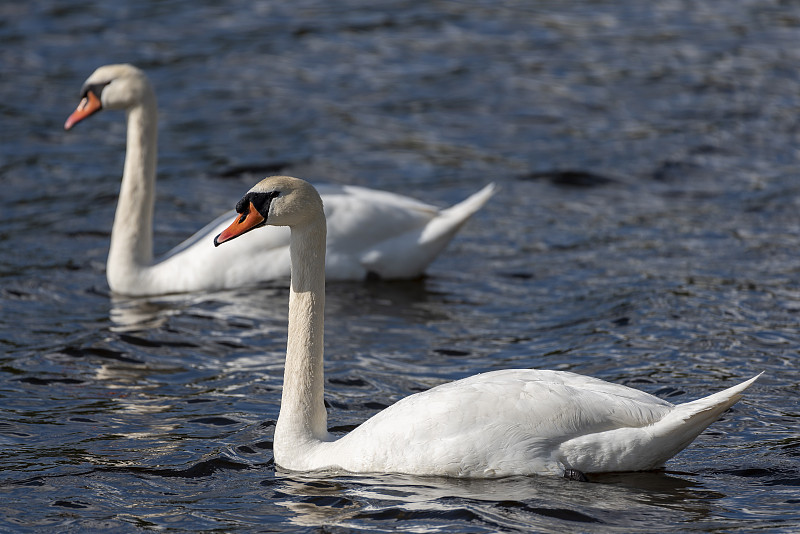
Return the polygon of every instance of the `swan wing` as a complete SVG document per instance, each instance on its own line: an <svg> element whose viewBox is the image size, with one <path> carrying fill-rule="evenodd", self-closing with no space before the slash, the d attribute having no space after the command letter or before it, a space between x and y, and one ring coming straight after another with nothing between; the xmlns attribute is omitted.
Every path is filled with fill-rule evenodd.
<svg viewBox="0 0 800 534"><path fill-rule="evenodd" d="M441 210L435 206L398 194L355 186L326 184L319 186L328 223L326 278L330 280L358 280L370 273L389 279L418 277L443 249L467 219L485 204L496 189L492 183L455 206ZM213 245L213 237L223 231L237 215L233 210L217 218L157 260L146 276L145 284L154 292L178 292L230 288L249 283L285 278L290 274L289 242L290 233L287 227L268 226L242 236L220 253Z"/></svg>
<svg viewBox="0 0 800 534"><path fill-rule="evenodd" d="M677 406L642 391L590 377L560 371L513 369L481 374L451 383L405 398L374 416L346 436L323 446L324 453L313 460L318 465L358 472L394 472L469 477L489 477L536 474L562 474L566 468L589 472L630 471L656 468L684 448L725 410L739 399L742 391L751 385L755 378L724 391L699 400Z"/></svg>
<svg viewBox="0 0 800 534"><path fill-rule="evenodd" d="M562 474L564 465L559 456L559 445L567 440L616 428L648 425L660 419L673 408L671 404L646 393L619 385L571 373L541 370L512 369L481 374L439 386L401 400L371 418L331 447L338 454L328 454L328 458L337 458L338 466L349 471L376 471L475 477L500 476L515 474Z"/></svg>

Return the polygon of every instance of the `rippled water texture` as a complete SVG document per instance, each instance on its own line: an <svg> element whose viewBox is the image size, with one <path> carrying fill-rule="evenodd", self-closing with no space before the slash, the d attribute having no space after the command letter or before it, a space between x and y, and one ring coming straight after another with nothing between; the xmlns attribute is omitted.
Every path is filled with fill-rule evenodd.
<svg viewBox="0 0 800 534"><path fill-rule="evenodd" d="M554 532L797 531L800 527L799 221L800 5L766 1L461 2L247 1L76 2L44 1L0 3L0 322L0 531L265 531ZM596 476L590 484L540 477L471 481L392 476L313 478L275 472L270 442L278 408L286 329L287 281L239 291L135 300L110 296L103 272L124 154L125 126L121 112L104 112L65 134L62 128L85 78L100 64L132 61L147 71L159 93L160 155L155 227L157 252L166 250L233 204L257 180L274 169L313 180L368 185L447 206L492 180L502 188L419 281L330 284L327 312L327 399L332 430L344 432L401 397L474 372L517 366L567 369L631 385L678 403L767 371L745 398L661 472Z"/></svg>

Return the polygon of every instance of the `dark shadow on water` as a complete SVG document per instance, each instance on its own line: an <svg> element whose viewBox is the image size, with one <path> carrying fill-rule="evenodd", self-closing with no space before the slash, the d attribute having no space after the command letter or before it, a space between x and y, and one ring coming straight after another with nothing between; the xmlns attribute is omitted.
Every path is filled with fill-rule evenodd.
<svg viewBox="0 0 800 534"><path fill-rule="evenodd" d="M556 186L578 188L588 188L604 186L619 183L619 180L593 171L580 170L576 169L568 169L566 170L553 170L536 172L532 172L520 177L523 180L538 180L547 181Z"/></svg>

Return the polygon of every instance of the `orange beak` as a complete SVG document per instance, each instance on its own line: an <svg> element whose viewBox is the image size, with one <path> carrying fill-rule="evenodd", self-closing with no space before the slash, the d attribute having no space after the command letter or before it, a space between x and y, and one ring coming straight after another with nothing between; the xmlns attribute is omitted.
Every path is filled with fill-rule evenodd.
<svg viewBox="0 0 800 534"><path fill-rule="evenodd" d="M217 236L214 239L214 245L218 246L223 243L239 236L265 224L266 220L258 211L255 207L252 202L249 202L249 209L236 218L232 224Z"/></svg>
<svg viewBox="0 0 800 534"><path fill-rule="evenodd" d="M89 91L79 104L77 108L68 118L64 125L64 130L69 130L77 123L102 109L102 105L98 97L91 91Z"/></svg>

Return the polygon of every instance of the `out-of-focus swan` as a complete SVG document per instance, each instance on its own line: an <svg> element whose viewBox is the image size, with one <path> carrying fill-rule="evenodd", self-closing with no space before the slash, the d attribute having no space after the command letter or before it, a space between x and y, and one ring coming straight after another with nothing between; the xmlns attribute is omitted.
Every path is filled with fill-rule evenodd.
<svg viewBox="0 0 800 534"><path fill-rule="evenodd" d="M272 228L237 242L233 254L220 253L213 248L212 238L222 230L233 215L228 213L214 221L159 259L153 260L152 232L157 152L157 106L153 88L142 71L129 64L100 66L84 83L81 102L65 123L65 130L102 109L124 109L127 114L127 147L121 188L111 238L107 267L107 279L112 292L127 295L149 295L230 288L289 276L289 231L285 228ZM494 185L490 184L460 203L445 210L401 195L354 186L320 186L329 222L327 277L333 280L359 280L371 275L389 279L418 277L445 247L461 227L493 194ZM241 262L236 259L246 253L253 261Z"/></svg>
<svg viewBox="0 0 800 534"><path fill-rule="evenodd" d="M370 472L471 477L495 477L511 475L554 474L580 478L581 473L655 469L688 445L727 408L734 404L757 377L710 396L677 406L643 392L590 377L559 371L516 369L489 372L442 385L400 400L338 439L328 434L323 396L323 352L326 222L320 197L309 183L290 177L270 177L253 187L236 205L237 217L213 242L218 245L264 225L288 226L291 230L290 253L292 257L287 355L280 413L274 433L274 455L277 466L292 471L338 470L361 473ZM249 262L247 255L237 257L237 261Z"/></svg>

